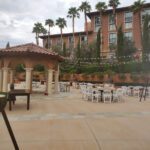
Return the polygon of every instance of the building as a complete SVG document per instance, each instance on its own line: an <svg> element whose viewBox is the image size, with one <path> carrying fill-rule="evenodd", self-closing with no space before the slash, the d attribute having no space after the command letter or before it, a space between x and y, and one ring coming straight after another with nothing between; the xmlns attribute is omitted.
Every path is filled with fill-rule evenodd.
<svg viewBox="0 0 150 150"><path fill-rule="evenodd" d="M90 21L88 24L88 34L89 43L93 42L96 38L97 33L100 27L102 24L102 48L101 53L100 55L105 58L107 58L111 57L116 54L114 50L112 50L111 45L116 45L117 41L117 35L113 17L112 14L112 9L108 9L103 13L102 18L102 23L101 25L101 21L100 15L98 11L87 13L88 18L89 16ZM139 24L139 19L141 22L141 26L143 21L145 13L146 14L150 14L150 3L146 3L145 5L144 3L143 9L141 13L141 19L138 14L139 13L133 13L131 9L131 6L119 8L117 8L116 13L116 20L118 28L121 24L123 28L124 35L128 40L132 40L134 42L135 46L140 53L142 50L142 42L140 28L142 28ZM68 34L63 34L63 39L65 43L66 41L66 47L68 48L72 46L73 40L72 33L66 33ZM76 47L79 39L83 42L87 40L85 31L81 32L76 32L75 35L75 43ZM52 45L56 45L61 42L60 41L60 34L55 34L50 36L51 44ZM48 36L47 35L45 36L44 36L39 37L43 39L43 46L46 47L47 43Z"/></svg>

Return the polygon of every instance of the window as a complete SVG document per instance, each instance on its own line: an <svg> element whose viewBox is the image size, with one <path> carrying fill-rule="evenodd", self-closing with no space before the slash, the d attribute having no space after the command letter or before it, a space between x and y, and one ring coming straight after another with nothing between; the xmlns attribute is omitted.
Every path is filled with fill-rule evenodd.
<svg viewBox="0 0 150 150"><path fill-rule="evenodd" d="M117 34L115 33L110 33L109 36L109 44L112 45L116 45L117 41Z"/></svg>
<svg viewBox="0 0 150 150"><path fill-rule="evenodd" d="M98 32L99 29L101 24L100 19L99 15L98 17L97 15L95 18L95 32Z"/></svg>
<svg viewBox="0 0 150 150"><path fill-rule="evenodd" d="M133 41L133 33L131 32L125 32L124 35L127 40L132 41Z"/></svg>
<svg viewBox="0 0 150 150"><path fill-rule="evenodd" d="M115 20L113 15L109 15L109 29L110 31L115 30Z"/></svg>
<svg viewBox="0 0 150 150"><path fill-rule="evenodd" d="M133 17L133 13L131 12L125 12L125 28L127 29L132 28Z"/></svg>

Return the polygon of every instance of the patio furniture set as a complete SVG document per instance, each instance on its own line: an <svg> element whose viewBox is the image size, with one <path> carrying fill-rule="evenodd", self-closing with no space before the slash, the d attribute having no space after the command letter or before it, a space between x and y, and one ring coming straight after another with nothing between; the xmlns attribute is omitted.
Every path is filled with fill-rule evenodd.
<svg viewBox="0 0 150 150"><path fill-rule="evenodd" d="M105 102L103 103L110 102L108 103L116 102L120 102L125 100L123 99L127 96L138 97L138 99L141 95L143 87L142 86L138 86L132 87L134 86L128 86L116 87L112 84L98 84L84 83L80 83L80 87L82 95L82 98L85 100L91 100L93 102ZM150 87L148 87L146 91L147 98L148 97L150 97Z"/></svg>

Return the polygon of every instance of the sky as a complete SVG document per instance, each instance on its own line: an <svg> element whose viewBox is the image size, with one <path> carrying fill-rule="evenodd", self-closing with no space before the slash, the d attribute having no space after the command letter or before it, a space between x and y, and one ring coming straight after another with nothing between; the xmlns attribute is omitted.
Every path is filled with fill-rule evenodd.
<svg viewBox="0 0 150 150"><path fill-rule="evenodd" d="M66 19L67 21L67 27L66 29L65 27L63 32L67 33L72 31L72 26L71 19L66 17L67 15L68 9L71 7L79 7L82 1L80 0L0 0L0 48L4 48L9 40L11 46L16 45L28 43L35 43L35 35L32 31L35 22L41 22L44 26L45 24L45 20L48 19L52 19L55 21L57 18L62 17ZM83 31L84 29L84 18L82 13L81 12L80 19L76 19L75 31ZM135 0L120 0L121 4L119 7L132 5ZM100 0L88 0L92 7L92 11L95 11L95 4L100 1ZM60 29L56 26L51 29L51 33L53 34L60 33ZM146 0L146 3L150 2L150 0ZM108 1L109 0L105 0L105 1L107 5ZM39 42L42 44L42 41Z"/></svg>

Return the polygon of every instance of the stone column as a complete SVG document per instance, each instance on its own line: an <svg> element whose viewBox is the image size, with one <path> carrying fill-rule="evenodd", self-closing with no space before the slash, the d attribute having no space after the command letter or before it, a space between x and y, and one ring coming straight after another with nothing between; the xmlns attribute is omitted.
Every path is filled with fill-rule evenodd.
<svg viewBox="0 0 150 150"><path fill-rule="evenodd" d="M58 93L59 92L59 67L58 65L58 70L56 71L55 72L55 93Z"/></svg>
<svg viewBox="0 0 150 150"><path fill-rule="evenodd" d="M48 70L47 84L47 92L48 94L52 94L52 88L53 74L53 70L51 69Z"/></svg>
<svg viewBox="0 0 150 150"><path fill-rule="evenodd" d="M11 71L10 69L10 83L14 83L14 71L16 71L12 69Z"/></svg>
<svg viewBox="0 0 150 150"><path fill-rule="evenodd" d="M9 68L5 67L3 69L3 83L2 90L3 92L7 92L8 90L8 74Z"/></svg>
<svg viewBox="0 0 150 150"><path fill-rule="evenodd" d="M3 79L3 72L1 68L0 71L0 93L2 91L2 87Z"/></svg>
<svg viewBox="0 0 150 150"><path fill-rule="evenodd" d="M25 68L26 72L26 89L31 91L32 89L32 72L33 68Z"/></svg>

